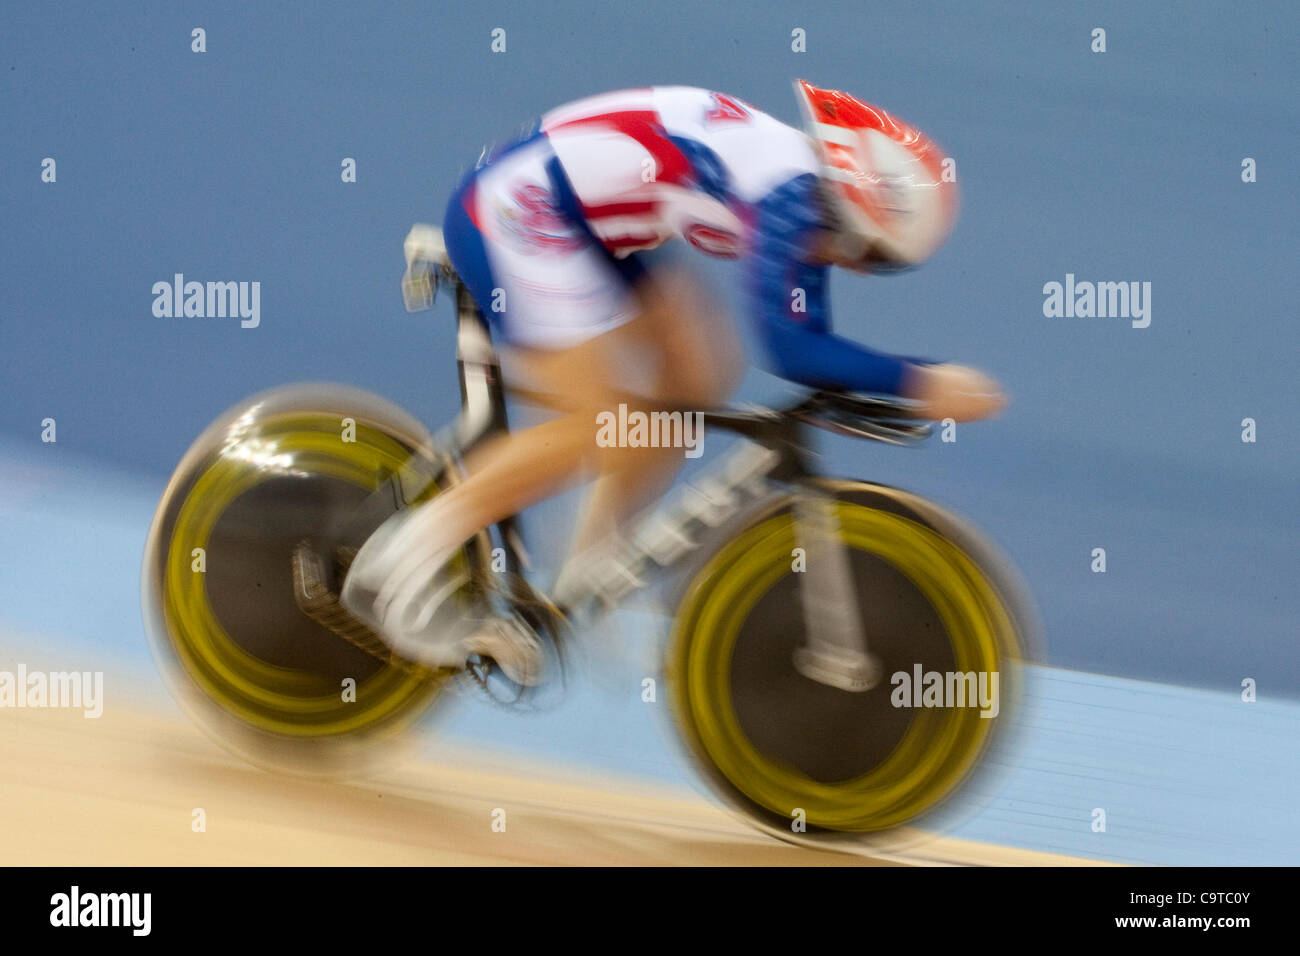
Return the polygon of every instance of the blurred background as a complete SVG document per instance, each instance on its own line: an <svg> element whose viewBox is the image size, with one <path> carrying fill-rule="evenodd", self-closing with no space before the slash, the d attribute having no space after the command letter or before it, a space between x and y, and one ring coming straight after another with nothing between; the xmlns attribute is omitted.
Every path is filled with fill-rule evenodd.
<svg viewBox="0 0 1300 956"><path fill-rule="evenodd" d="M5 655L73 655L137 677L135 696L160 695L139 624L138 566L151 514L172 467L211 418L252 392L292 380L332 380L375 390L437 428L458 409L450 307L408 316L400 300L401 242L412 221L437 221L454 182L489 145L551 106L595 92L648 84L691 84L729 92L793 124L795 76L877 102L931 133L957 163L963 214L950 244L920 272L889 279L836 275L832 287L836 330L879 348L971 363L1001 379L1013 401L1003 417L910 452L826 438L827 471L905 486L968 516L1021 567L1041 612L1048 653L1029 750L995 806L965 826L965 839L1103 859L1146 862L1300 862L1300 834L1287 811L1300 789L1300 659L1297 643L1296 277L1300 70L1296 5L1282 2L1029 5L854 2L624 5L566 0L532 6L487 1L470 4L136 4L126 9L86 3L14 8L0 42L5 288L0 317L0 646ZM654 626L628 613L594 679L553 715L524 723L469 704L437 730L440 739L687 787L695 784L639 698L639 676L654 666ZM155 318L151 286L177 273L198 281L260 281L261 324L246 330L236 318ZM1045 318L1043 285L1076 280L1151 282L1151 326L1115 319ZM699 258L694 265L745 326L736 265ZM573 495L529 513L533 541L563 542ZM757 354L737 398L765 402L789 393ZM1091 832L1087 815L1094 806L1124 807L1111 834ZM1240 702L1244 679L1257 681L1258 703ZM57 443L41 443L44 418L57 420ZM206 53L190 52L193 28L206 30ZM1106 549L1107 572L1091 572L1093 548ZM356 183L340 181L343 159L356 159ZM57 161L57 182L41 182L44 158ZM1094 28L1105 29L1106 53L1092 53ZM806 31L806 52L792 52L792 30ZM1241 441L1245 418L1256 422L1258 441ZM1244 159L1256 162L1257 182L1242 182ZM504 29L505 52L491 52L493 29Z"/></svg>

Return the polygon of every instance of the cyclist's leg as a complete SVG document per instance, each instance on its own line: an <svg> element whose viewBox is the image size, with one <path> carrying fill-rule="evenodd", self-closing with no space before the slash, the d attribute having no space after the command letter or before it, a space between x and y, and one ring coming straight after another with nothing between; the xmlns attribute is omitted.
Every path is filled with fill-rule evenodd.
<svg viewBox="0 0 1300 956"><path fill-rule="evenodd" d="M651 403L703 410L720 406L737 384L743 371L743 352L726 316L682 267L668 265L649 274L637 287L643 311L637 320L615 331L614 347L623 355L656 356L656 363L641 391ZM575 531L570 553L578 556L620 529L627 520L654 502L662 494L684 462L682 448L622 448L619 454L606 456Z"/></svg>
<svg viewBox="0 0 1300 956"><path fill-rule="evenodd" d="M567 408L558 418L522 431L505 434L477 450L466 462L468 478L441 498L447 536L461 541L481 528L555 494L581 479L598 478L575 537L574 551L588 548L659 496L681 466L685 456L682 448L601 447L597 442L598 414L615 411L620 401L631 405L629 357L651 364L648 381L634 391L652 405L672 404L703 409L720 405L736 382L740 368L738 348L685 273L674 271L646 276L635 289L640 314L634 319L586 341L560 349L528 348L512 350L510 364L541 390L563 397Z"/></svg>
<svg viewBox="0 0 1300 956"><path fill-rule="evenodd" d="M628 357L651 364L651 380L639 391L649 405L664 404L706 408L718 405L735 385L740 367L738 350L722 329L712 327L717 312L701 308L703 299L680 273L648 277L637 289L640 313L632 320L588 340L560 348L514 348L509 355L512 368L522 372L536 388L564 397L567 410L550 421L491 440L466 459L467 478L420 509L419 518L402 548L407 564L425 555L424 568L432 568L479 530L563 491L580 480L598 479L587 501L570 551L576 558L599 543L661 494L685 461L683 448L602 447L597 441L598 415L626 402L635 411L635 398L628 393Z"/></svg>

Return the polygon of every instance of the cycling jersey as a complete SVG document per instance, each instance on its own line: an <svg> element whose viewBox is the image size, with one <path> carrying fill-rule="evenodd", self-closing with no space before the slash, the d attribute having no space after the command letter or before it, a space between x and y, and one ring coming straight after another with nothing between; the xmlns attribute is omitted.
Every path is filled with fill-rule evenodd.
<svg viewBox="0 0 1300 956"><path fill-rule="evenodd" d="M823 226L818 195L818 156L805 134L730 96L692 87L655 87L597 95L546 112L532 132L496 152L465 178L450 200L443 226L450 256L477 302L508 342L549 349L575 344L634 318L637 309L632 287L644 270L635 253L680 237L707 255L745 260L751 308L778 375L807 385L897 394L908 360L870 350L831 333L826 284L827 267L806 261L811 238Z"/></svg>

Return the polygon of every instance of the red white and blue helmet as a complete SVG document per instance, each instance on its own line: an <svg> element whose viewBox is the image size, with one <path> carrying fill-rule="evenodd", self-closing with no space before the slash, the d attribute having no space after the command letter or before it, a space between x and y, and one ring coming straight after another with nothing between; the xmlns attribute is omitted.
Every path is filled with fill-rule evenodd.
<svg viewBox="0 0 1300 956"><path fill-rule="evenodd" d="M796 80L796 90L802 106L808 135L814 140L822 158L822 178L831 197L838 228L845 238L897 268L917 265L929 258L949 235L957 215L958 196L955 182L943 180L943 152L923 133L881 109L842 92L818 88L803 80Z"/></svg>

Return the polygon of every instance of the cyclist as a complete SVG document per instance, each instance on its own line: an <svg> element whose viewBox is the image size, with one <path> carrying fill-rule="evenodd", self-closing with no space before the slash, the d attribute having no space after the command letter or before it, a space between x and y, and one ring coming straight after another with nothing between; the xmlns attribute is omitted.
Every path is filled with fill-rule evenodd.
<svg viewBox="0 0 1300 956"><path fill-rule="evenodd" d="M533 130L483 160L451 194L442 228L453 265L525 377L569 401L568 414L488 443L466 462L468 479L427 504L397 513L363 545L344 580L343 603L406 656L440 666L464 666L468 654L487 654L520 684L538 681L542 657L539 640L520 618L468 620L448 597L462 585L453 557L480 529L556 493L578 478L597 477L570 553L579 557L610 537L666 487L683 460L680 448L603 448L596 442L596 418L634 393L648 404L711 408L723 402L740 376L736 352L706 296L678 269L657 267L638 254L679 237L709 255L746 260L753 315L778 375L809 386L896 395L914 400L925 417L975 420L996 413L1006 403L995 381L968 367L883 354L831 333L826 278L831 264L866 273L893 272L920 264L944 241L956 216L956 186L941 177L942 154L923 134L875 106L798 80L806 133L787 125L732 96L692 87L657 87L614 92L570 103L545 114ZM427 233L417 227L408 238L408 258L420 256Z"/></svg>

